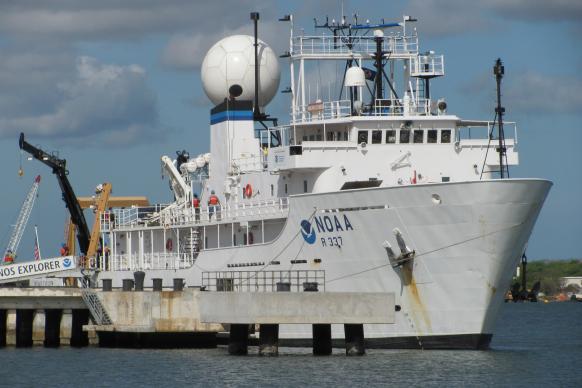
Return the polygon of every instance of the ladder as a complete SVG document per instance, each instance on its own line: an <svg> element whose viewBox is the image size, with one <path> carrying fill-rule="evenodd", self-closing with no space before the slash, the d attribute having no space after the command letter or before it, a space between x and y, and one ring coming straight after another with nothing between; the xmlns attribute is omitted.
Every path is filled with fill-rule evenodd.
<svg viewBox="0 0 582 388"><path fill-rule="evenodd" d="M94 321L98 325L112 325L113 323L107 312L105 308L101 302L96 292L88 288L84 288L81 292L84 301L89 310Z"/></svg>
<svg viewBox="0 0 582 388"><path fill-rule="evenodd" d="M190 234L186 236L183 245L183 252L193 258L193 260L196 259L200 251L200 233L198 228L190 228Z"/></svg>

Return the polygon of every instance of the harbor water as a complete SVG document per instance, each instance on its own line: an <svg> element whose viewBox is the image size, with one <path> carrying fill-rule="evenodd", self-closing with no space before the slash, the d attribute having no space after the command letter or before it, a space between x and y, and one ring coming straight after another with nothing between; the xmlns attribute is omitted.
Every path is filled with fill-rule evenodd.
<svg viewBox="0 0 582 388"><path fill-rule="evenodd" d="M249 357L228 356L226 348L196 350L143 350L84 348L61 348L57 349L35 348L0 348L0 387L36 386L49 387L82 386L86 387L129 386L271 386L275 387L298 386L490 386L548 386L571 387L582 386L582 303L545 303L504 304L489 351L453 351L369 350L365 357L346 357L342 349L334 349L333 355L328 357L313 357L309 348L281 348L279 357L271 358L258 357L255 347L249 349Z"/></svg>

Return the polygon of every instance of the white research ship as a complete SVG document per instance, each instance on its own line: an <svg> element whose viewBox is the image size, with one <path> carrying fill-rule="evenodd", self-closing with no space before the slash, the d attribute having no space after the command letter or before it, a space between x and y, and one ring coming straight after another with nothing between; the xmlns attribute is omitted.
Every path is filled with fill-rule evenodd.
<svg viewBox="0 0 582 388"><path fill-rule="evenodd" d="M160 277L167 288L174 278L184 278L187 286L214 291L270 292L283 289L298 292L315 289L327 292L394 292L396 299L396 323L383 325L364 325L368 347L481 349L488 347L500 305L552 183L543 179L497 179L518 163L516 123L504 123L512 136L494 135L495 122L466 120L448 113L445 101L431 99L429 80L444 75L443 55L420 51L417 33L409 16L398 22L376 24L329 20L315 27L331 34L295 34L291 15L281 19L291 25L289 57L291 116L289 125L264 125L270 120L263 110L279 87L278 59L266 44L258 40L258 89L254 85L255 75L253 37L238 35L221 40L209 50L201 69L205 92L216 105L211 111L210 153L190 158L187 152L179 152L176 161L164 155L161 161L176 200L168 205L115 209L101 216L102 237L111 251L97 260L100 281L111 278L116 286L137 271L145 271L147 284ZM307 75L321 70L316 63L337 62L343 75L325 86L309 84ZM299 343L312 337L310 326L281 325L281 343ZM199 186L201 208L192 207L193 194ZM333 338L343 338L343 326L332 325ZM214 191L221 204L215 207L206 205Z"/></svg>

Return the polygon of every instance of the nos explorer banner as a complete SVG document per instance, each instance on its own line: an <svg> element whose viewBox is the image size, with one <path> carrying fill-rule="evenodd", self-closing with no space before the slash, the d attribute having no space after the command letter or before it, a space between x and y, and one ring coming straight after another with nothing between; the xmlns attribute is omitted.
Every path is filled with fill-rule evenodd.
<svg viewBox="0 0 582 388"><path fill-rule="evenodd" d="M65 256L63 257L51 258L38 261L32 261L14 264L0 266L0 283L9 280L17 280L20 278L25 278L39 276L59 272L71 270L76 268L76 261L74 256Z"/></svg>

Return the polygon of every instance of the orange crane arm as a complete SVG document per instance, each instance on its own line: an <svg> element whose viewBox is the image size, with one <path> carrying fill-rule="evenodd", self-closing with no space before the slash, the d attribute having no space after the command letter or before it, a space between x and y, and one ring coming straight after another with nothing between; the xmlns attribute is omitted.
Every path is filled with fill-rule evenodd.
<svg viewBox="0 0 582 388"><path fill-rule="evenodd" d="M102 190L97 200L97 204L95 214L94 224L92 229L89 243L89 247L86 254L88 258L94 257L99 243L101 214L105 211L108 205L109 198L111 191L111 183L102 183Z"/></svg>

